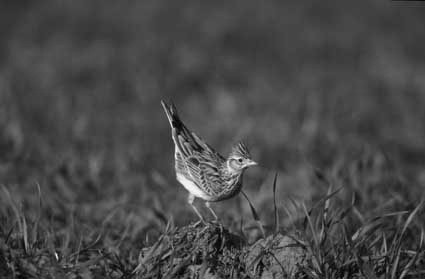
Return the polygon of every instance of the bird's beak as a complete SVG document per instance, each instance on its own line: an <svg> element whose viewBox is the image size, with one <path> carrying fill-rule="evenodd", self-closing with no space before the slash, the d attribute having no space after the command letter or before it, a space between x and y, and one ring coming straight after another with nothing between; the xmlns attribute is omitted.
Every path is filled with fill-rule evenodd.
<svg viewBox="0 0 425 279"><path fill-rule="evenodd" d="M252 160L249 160L246 164L247 168L249 166L253 166L258 165L258 163Z"/></svg>

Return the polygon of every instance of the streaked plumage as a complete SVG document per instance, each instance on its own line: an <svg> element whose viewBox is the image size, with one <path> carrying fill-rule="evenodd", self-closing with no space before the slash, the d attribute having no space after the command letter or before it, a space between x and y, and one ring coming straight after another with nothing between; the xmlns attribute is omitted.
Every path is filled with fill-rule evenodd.
<svg viewBox="0 0 425 279"><path fill-rule="evenodd" d="M163 107L171 126L172 132L172 136L175 146L175 168L177 180L189 191L189 202L201 220L203 220L202 216L193 204L195 197L201 198L206 201L206 205L216 219L217 217L209 203L228 199L236 195L240 190L242 186L242 177L244 170L248 167L257 164L251 158L247 147L241 142L234 146L228 158L226 159L218 153L203 140L185 126L178 116L177 111L174 105L168 105L163 101L161 101Z"/></svg>

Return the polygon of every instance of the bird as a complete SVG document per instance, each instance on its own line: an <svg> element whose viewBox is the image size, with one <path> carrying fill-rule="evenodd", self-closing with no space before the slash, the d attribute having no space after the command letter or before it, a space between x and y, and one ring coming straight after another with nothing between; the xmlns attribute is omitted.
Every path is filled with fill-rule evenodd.
<svg viewBox="0 0 425 279"><path fill-rule="evenodd" d="M214 221L218 221L218 217L211 206L211 202L217 202L229 199L237 195L241 190L244 171L249 167L257 165L257 162L253 161L247 147L242 141L235 144L227 158L221 155L196 134L187 128L178 115L176 107L173 103L168 104L161 99L161 103L169 122L171 129L172 138L175 148L174 154L176 179L189 193L187 201L199 218L197 224L206 222L194 204L196 198L202 199L205 203L205 205L214 217Z"/></svg>

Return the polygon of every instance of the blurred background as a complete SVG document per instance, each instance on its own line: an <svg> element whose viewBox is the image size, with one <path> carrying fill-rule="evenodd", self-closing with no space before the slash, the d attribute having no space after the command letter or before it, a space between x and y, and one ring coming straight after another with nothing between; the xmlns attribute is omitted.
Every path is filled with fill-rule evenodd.
<svg viewBox="0 0 425 279"><path fill-rule="evenodd" d="M260 167L249 169L245 175L245 189L266 224L273 220L272 185L274 172L279 174L277 196L279 208L291 210L291 199L310 203L325 195L331 183L334 188L345 186L338 198L341 202L351 201L353 196L359 212L368 216L391 209L411 207L419 202L425 186L425 65L424 10L407 3L385 1L341 2L225 1L27 1L8 1L0 2L0 181L28 214L33 214L39 203L38 184L41 191L42 211L52 227L62 228L74 223L92 229L109 217L117 232L128 226L141 237L160 229L166 219L171 218L181 226L197 219L186 202L187 192L175 179L170 128L160 104L160 99L173 100L184 122L225 156L233 143L245 140ZM240 197L213 205L223 222L230 227L252 222L248 204Z"/></svg>

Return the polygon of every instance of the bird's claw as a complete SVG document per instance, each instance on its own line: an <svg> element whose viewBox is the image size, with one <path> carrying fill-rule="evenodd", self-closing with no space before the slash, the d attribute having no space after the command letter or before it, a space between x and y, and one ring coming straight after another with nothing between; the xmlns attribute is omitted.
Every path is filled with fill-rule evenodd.
<svg viewBox="0 0 425 279"><path fill-rule="evenodd" d="M207 224L204 219L199 219L199 220L191 225L193 227L197 227L202 224L202 225L206 226Z"/></svg>
<svg viewBox="0 0 425 279"><path fill-rule="evenodd" d="M222 225L220 221L218 220L220 219L215 219L208 222L211 224L218 225Z"/></svg>
<svg viewBox="0 0 425 279"><path fill-rule="evenodd" d="M222 222L221 224L220 220L217 219L209 221L209 225L213 225L214 227L219 228L219 229L222 234L223 230L223 227L224 229Z"/></svg>

